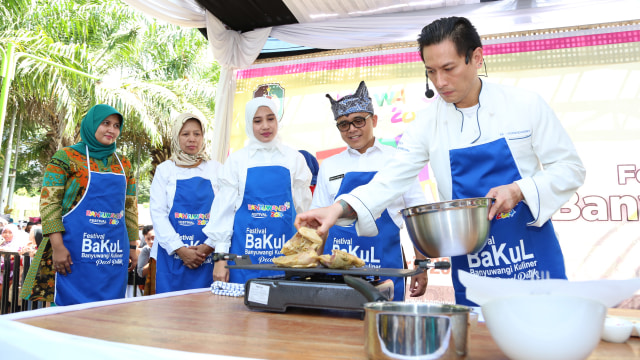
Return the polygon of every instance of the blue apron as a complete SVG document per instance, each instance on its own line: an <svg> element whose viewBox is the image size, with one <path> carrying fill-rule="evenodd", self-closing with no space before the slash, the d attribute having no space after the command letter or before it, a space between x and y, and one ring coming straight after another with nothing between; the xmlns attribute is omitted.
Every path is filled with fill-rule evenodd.
<svg viewBox="0 0 640 360"><path fill-rule="evenodd" d="M79 203L62 218L65 231L62 235L64 245L68 250L73 261L70 272L66 276L56 273L54 301L56 305L68 305L121 298L124 298L128 279L129 242L124 213L127 182L123 167L115 153L123 174L92 172L89 161L89 152L87 147L86 153L88 174L89 179L85 193Z"/></svg>
<svg viewBox="0 0 640 360"><path fill-rule="evenodd" d="M234 228L231 242L230 253L240 255L249 255L253 264L272 264L273 257L282 256L280 252L284 243L294 235L296 231L294 225L296 213L292 198L290 173L287 168L280 166L261 166L247 169L246 183L242 204L236 212L234 222ZM230 269L230 282L244 284L250 278L282 276L285 272L266 270L256 270Z"/></svg>
<svg viewBox="0 0 640 360"><path fill-rule="evenodd" d="M214 194L210 180L198 177L187 179L177 180L173 205L169 213L169 219L174 229L186 246L197 246L207 239L202 230L209 220ZM156 270L156 293L202 288L209 287L213 281L213 255L211 254L207 257L200 267L193 269L187 268L177 253L171 255L162 247L158 247Z"/></svg>
<svg viewBox="0 0 640 360"><path fill-rule="evenodd" d="M548 271L551 278L566 279L563 255L551 221L547 221L542 227L527 226L534 219L527 205L522 201L508 213L499 214L492 220L488 243L479 253L452 257L452 278L457 304L478 306L466 298L466 290L458 279L458 269L477 275L502 278L527 279L539 277L541 271ZM510 183L521 179L517 166L505 139L501 138L492 142L461 149L450 150L450 158L452 182L452 199L472 198L485 196L491 188Z"/></svg>
<svg viewBox="0 0 640 360"><path fill-rule="evenodd" d="M331 254L332 249L339 249L357 256L365 261L366 267L379 268L403 268L403 259L399 233L400 229L392 220L386 209L376 221L379 232L377 236L371 237L361 237L357 235L354 225L346 227L334 226L330 229L324 249L324 254ZM337 196L348 193L358 186L368 184L377 172L349 172L344 175ZM405 277L379 277L383 280L390 279L394 282L394 300L403 301L405 296Z"/></svg>

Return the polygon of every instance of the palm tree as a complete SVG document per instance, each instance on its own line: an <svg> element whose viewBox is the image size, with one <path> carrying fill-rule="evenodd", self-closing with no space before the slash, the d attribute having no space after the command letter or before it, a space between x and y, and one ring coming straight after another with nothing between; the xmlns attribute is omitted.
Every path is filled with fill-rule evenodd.
<svg viewBox="0 0 640 360"><path fill-rule="evenodd" d="M14 104L24 104L19 110L19 115L29 122L42 122L48 136L43 140L51 143L49 147L54 151L74 141L79 120L95 97L93 80L49 65L32 57L47 60L86 73L95 73L92 45L101 43L106 28L101 20L100 10L92 5L85 5L70 1L41 1L11 0L4 3L3 12L7 15L0 31L0 44L13 43L18 52L30 55L17 58L16 74L11 90L14 97L25 100ZM120 26L123 19L114 25ZM30 117L35 113L41 117Z"/></svg>
<svg viewBox="0 0 640 360"><path fill-rule="evenodd" d="M81 71L99 76L102 80L98 82L57 69L30 59L21 59L16 70L16 79L12 85L12 95L19 100L10 105L18 107L18 116L24 119L25 135L40 135L37 141L25 142L40 154L39 159L43 165L56 150L78 140L79 123L85 111L94 103L107 103L119 109L125 117L126 126L120 140L121 147L138 168L149 165L145 155L151 153L156 164L168 156L171 118L178 112L192 111L213 119L214 90L218 77L218 67L208 54L206 39L194 29L189 30L167 25L159 25L118 0L84 1L5 0L0 7L0 15L5 15L0 28L0 45L13 41L18 51L33 54Z"/></svg>
<svg viewBox="0 0 640 360"><path fill-rule="evenodd" d="M155 127L159 138L157 142L152 142L151 156L152 174L157 165L170 156L171 119L178 113L187 111L202 115L212 120L215 103L215 89L219 76L219 67L210 56L206 39L194 29L185 29L170 25L158 25L150 22L139 39L138 54L128 69L134 75L122 81L129 81L122 87L135 94L136 98L149 105L147 108L154 110Z"/></svg>
<svg viewBox="0 0 640 360"><path fill-rule="evenodd" d="M7 49L9 42L16 49L14 60L16 64L15 77L11 85L11 96L12 100L9 104L13 111L28 130L40 121L40 125L52 123L47 132L51 135L46 139L56 141L55 149L70 141L68 132L65 131L70 121L77 117L78 109L86 100L87 79L76 76L44 63L51 62L63 65L80 71L86 63L83 59L84 51L80 46L57 42L40 28L31 3L24 0L10 0L3 3L0 11L4 17L0 29L0 45ZM2 142L7 147L12 146L11 141ZM13 129L9 128L6 133L13 134ZM6 180L3 178L3 193Z"/></svg>

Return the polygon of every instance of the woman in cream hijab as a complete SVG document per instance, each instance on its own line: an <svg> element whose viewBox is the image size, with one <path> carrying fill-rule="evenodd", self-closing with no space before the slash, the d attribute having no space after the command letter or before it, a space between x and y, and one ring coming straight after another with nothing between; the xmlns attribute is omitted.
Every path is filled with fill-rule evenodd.
<svg viewBox="0 0 640 360"><path fill-rule="evenodd" d="M296 231L293 224L297 212L306 211L311 203L311 193L310 189L311 173L303 156L296 150L283 144L278 137L279 122L276 105L272 100L263 97L253 99L246 104L245 115L245 130L249 141L245 147L231 154L225 163L220 179L220 193L213 202L211 222L203 230L207 236L207 245L215 248L216 252L250 256L252 264L271 264L273 257L279 256L283 243L294 235ZM277 272L266 270L262 271L235 269L230 271L225 267L226 261L215 262L214 280L245 284L246 280L262 276L276 276Z"/></svg>
<svg viewBox="0 0 640 360"><path fill-rule="evenodd" d="M151 256L156 259L156 293L208 287L212 284L213 265L211 251L203 251L205 236L201 230L209 221L211 205L217 192L217 177L221 164L210 159L206 153L204 141L205 129L205 120L191 113L184 113L177 116L172 128L171 158L158 166L152 182L150 204L151 216L156 236Z"/></svg>

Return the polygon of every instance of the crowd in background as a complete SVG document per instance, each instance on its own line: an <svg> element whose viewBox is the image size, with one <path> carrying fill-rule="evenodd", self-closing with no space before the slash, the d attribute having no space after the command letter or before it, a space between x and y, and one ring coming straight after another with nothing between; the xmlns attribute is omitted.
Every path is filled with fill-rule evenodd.
<svg viewBox="0 0 640 360"><path fill-rule="evenodd" d="M149 295L156 292L149 286L150 266L150 258L151 248L155 239L155 233L153 229L153 225L145 225L141 224L139 227L139 239L136 247L136 251L138 255L136 268L129 272L128 284L129 286L127 292L126 297L132 297L144 295Z"/></svg>
<svg viewBox="0 0 640 360"><path fill-rule="evenodd" d="M31 217L29 220L22 220L15 222L7 214L0 216L0 251L9 252L17 252L21 254L29 253L32 257L42 238L42 230L40 218Z"/></svg>
<svg viewBox="0 0 640 360"><path fill-rule="evenodd" d="M32 217L28 220L21 220L16 222L6 214L0 217L0 253L18 253L21 257L27 255L31 258L33 258L42 239L42 230L40 218ZM10 265L5 264L4 256L0 256L0 295L4 286L3 281L5 269L9 270L10 278L13 277L14 265L15 260L12 258ZM21 262L21 266L25 265Z"/></svg>

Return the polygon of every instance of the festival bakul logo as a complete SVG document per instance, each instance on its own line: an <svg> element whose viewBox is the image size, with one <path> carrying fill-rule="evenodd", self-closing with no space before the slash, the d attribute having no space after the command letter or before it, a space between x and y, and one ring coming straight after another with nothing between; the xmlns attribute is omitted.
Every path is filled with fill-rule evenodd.
<svg viewBox="0 0 640 360"><path fill-rule="evenodd" d="M285 90L280 84L276 83L265 84L259 85L253 93L253 98L262 97L266 97L274 101L278 107L278 119L282 119L284 108L284 96Z"/></svg>

